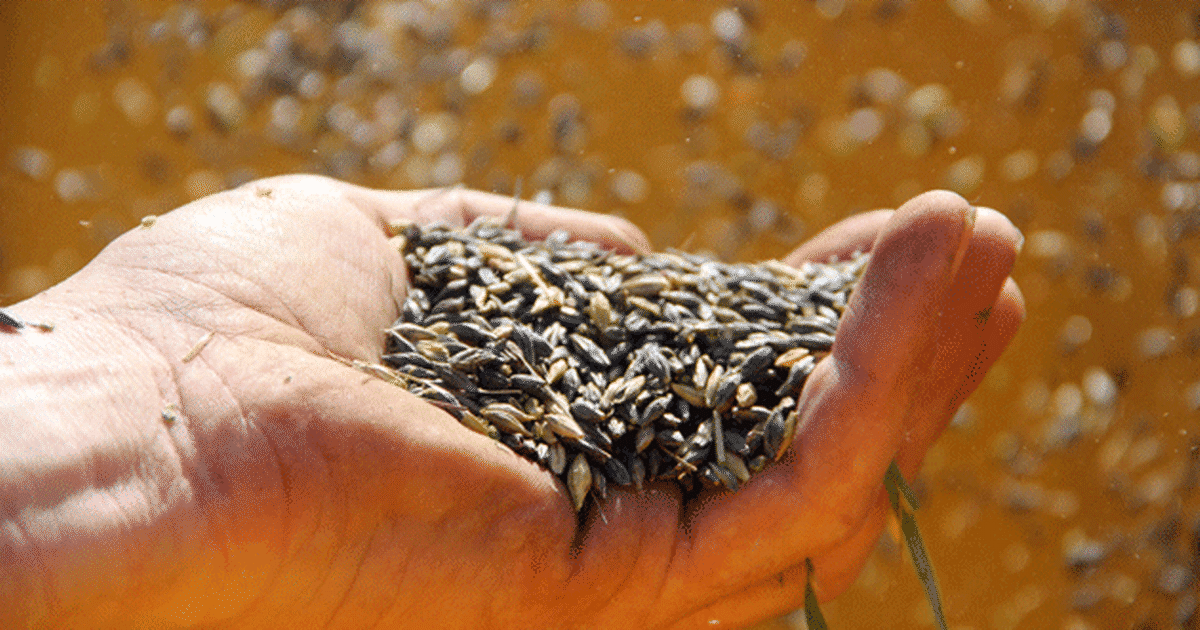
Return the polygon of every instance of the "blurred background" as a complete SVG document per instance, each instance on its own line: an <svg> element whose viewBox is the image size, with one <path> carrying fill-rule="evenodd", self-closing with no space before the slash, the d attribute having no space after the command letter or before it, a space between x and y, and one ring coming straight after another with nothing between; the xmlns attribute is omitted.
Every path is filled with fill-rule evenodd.
<svg viewBox="0 0 1200 630"><path fill-rule="evenodd" d="M1028 237L1014 274L1028 301L1027 325L930 454L916 484L925 501L919 517L941 583L947 616L955 629L1196 628L1200 557L1200 369L1200 250L1200 3L1190 1L980 0L587 0L82 2L8 0L0 4L0 305L18 301L73 273L115 236L149 216L260 176L302 171L388 188L470 186L528 198L627 216L660 247L685 245L732 261L778 257L834 221L870 208L893 207L926 188L947 188L1007 214ZM893 527L851 590L825 607L832 628L930 628L932 617ZM802 614L761 625L763 629L802 628Z"/></svg>

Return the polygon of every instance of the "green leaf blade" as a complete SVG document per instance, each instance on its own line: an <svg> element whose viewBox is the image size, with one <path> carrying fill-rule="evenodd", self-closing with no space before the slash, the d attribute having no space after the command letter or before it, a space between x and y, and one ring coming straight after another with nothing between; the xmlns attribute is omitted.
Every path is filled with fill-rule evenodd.
<svg viewBox="0 0 1200 630"><path fill-rule="evenodd" d="M899 499L902 494L906 502L916 511L918 505L915 494L905 480L894 459L885 476L885 487L889 495L890 502L900 524L912 562L924 589L936 622L940 630L948 630L941 601L940 592L928 553L913 513L906 510Z"/></svg>
<svg viewBox="0 0 1200 630"><path fill-rule="evenodd" d="M919 503L916 494L904 478L895 460L892 460L886 473L885 478L885 482L890 484L894 487L889 489L889 494L898 489L914 512L919 509Z"/></svg>
<svg viewBox="0 0 1200 630"><path fill-rule="evenodd" d="M805 619L808 630L828 630L828 626L820 609L818 600L812 587L812 581L813 567L811 559L806 559L806 581L804 603Z"/></svg>

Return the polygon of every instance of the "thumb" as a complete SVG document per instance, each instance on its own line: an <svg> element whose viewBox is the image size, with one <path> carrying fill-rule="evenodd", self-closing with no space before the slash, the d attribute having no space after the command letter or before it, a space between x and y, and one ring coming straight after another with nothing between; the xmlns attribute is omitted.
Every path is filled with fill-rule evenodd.
<svg viewBox="0 0 1200 630"><path fill-rule="evenodd" d="M911 404L914 388L928 367L935 347L936 329L952 281L971 240L976 212L965 200L951 192L934 191L917 197L900 207L885 224L872 249L872 257L839 325L831 356L816 366L799 401L800 419L795 457L804 488L819 488L829 510L853 517L865 514L874 500L885 470L898 449L905 413Z"/></svg>

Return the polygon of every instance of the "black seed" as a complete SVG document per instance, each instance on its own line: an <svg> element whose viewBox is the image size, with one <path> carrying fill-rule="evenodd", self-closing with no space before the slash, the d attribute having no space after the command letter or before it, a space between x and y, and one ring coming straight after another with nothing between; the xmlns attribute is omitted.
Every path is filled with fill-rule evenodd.
<svg viewBox="0 0 1200 630"><path fill-rule="evenodd" d="M514 374L509 380L512 386L526 393L540 398L546 393L547 386L544 380L537 376L526 374Z"/></svg>
<svg viewBox="0 0 1200 630"><path fill-rule="evenodd" d="M605 415L596 405L582 398L577 398L570 406L571 413L576 419L588 422L594 423L604 419Z"/></svg>
<svg viewBox="0 0 1200 630"><path fill-rule="evenodd" d="M739 367L740 377L742 382L752 382L775 360L776 354L775 350L768 346L764 346L751 353L742 363Z"/></svg>
<svg viewBox="0 0 1200 630"><path fill-rule="evenodd" d="M446 283L441 290L435 296L431 301L435 303L439 303L447 299L454 297L461 297L468 285L468 281L465 277Z"/></svg>
<svg viewBox="0 0 1200 630"><path fill-rule="evenodd" d="M577 333L573 333L568 337L573 347L577 352L594 365L606 368L612 364L609 358L599 346L594 343L591 339Z"/></svg>
<svg viewBox="0 0 1200 630"><path fill-rule="evenodd" d="M714 391L711 399L706 399L706 405L711 408L721 408L731 401L735 393L738 386L742 382L740 372L732 372L722 377Z"/></svg>
<svg viewBox="0 0 1200 630"><path fill-rule="evenodd" d="M493 341L495 338L493 334L474 324L462 322L449 325L449 331L460 339L468 343L476 345L481 345Z"/></svg>
<svg viewBox="0 0 1200 630"><path fill-rule="evenodd" d="M632 484L633 480L626 466L618 459L614 457L608 460L604 464L604 471L609 480L615 484L621 486L627 486Z"/></svg>
<svg viewBox="0 0 1200 630"><path fill-rule="evenodd" d="M656 440L664 449L673 450L683 444L685 440L683 434L678 430L667 430L657 433Z"/></svg>
<svg viewBox="0 0 1200 630"><path fill-rule="evenodd" d="M636 421L640 425L647 425L662 417L672 401L672 394L666 394L651 401L646 407L640 418Z"/></svg>
<svg viewBox="0 0 1200 630"><path fill-rule="evenodd" d="M418 352L400 352L384 355L382 358L385 363L394 367L400 367L408 365L416 366L430 370L434 369L434 363Z"/></svg>
<svg viewBox="0 0 1200 630"><path fill-rule="evenodd" d="M415 378L421 380L432 380L438 378L438 374L433 370L409 364L411 365L394 366L398 372Z"/></svg>
<svg viewBox="0 0 1200 630"><path fill-rule="evenodd" d="M822 332L814 332L795 336L795 342L797 346L806 348L816 351L826 351L831 349L834 341L833 335Z"/></svg>
<svg viewBox="0 0 1200 630"><path fill-rule="evenodd" d="M429 314L434 315L446 313L457 313L462 311L466 306L466 299L462 297L456 297L443 300L437 303L430 309Z"/></svg>

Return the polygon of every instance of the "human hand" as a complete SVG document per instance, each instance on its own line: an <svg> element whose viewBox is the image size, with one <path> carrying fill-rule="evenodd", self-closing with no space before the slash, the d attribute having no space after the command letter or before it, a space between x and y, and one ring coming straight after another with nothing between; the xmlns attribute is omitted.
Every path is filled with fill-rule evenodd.
<svg viewBox="0 0 1200 630"><path fill-rule="evenodd" d="M1011 264L1014 241L998 217L983 213L973 232L962 222L966 202L947 196L922 198L901 210L886 231L859 295L853 300L832 355L814 372L801 400L805 420L793 453L736 494L706 496L685 506L676 488L656 486L641 494L619 490L579 529L568 498L550 475L397 388L354 371L332 357L375 361L403 296L406 277L399 257L387 243L384 224L397 219L468 221L477 214L502 214L511 202L479 193L375 192L310 176L269 179L189 205L117 240L81 273L14 311L33 319L49 313L83 328L99 321L141 351L131 354L155 380L161 398L124 406L109 427L119 440L144 446L121 450L136 483L98 488L126 523L93 533L106 552L46 564L78 573L106 560L119 577L59 593L60 605L47 604L47 624L294 626L402 626L595 627L695 625L713 618L738 625L795 607L803 590L803 559L814 557L822 594L833 595L852 579L882 525L882 473L895 454L909 473L956 407L948 391L965 397L1014 332L1022 310L1014 285L996 296ZM645 242L628 224L609 218L521 204L521 226L535 236L562 226L582 238L614 244ZM884 215L871 215L823 234L796 255L821 256L869 240ZM959 302L970 315L976 302L996 305L983 331L945 326ZM962 268L979 274L979 283L949 282L950 254L969 242ZM81 546L67 534L33 531L51 545ZM945 409L903 403L937 392ZM899 335L879 328L883 313L906 324ZM888 359L937 377L918 382ZM68 506L67 521L88 519Z"/></svg>
<svg viewBox="0 0 1200 630"><path fill-rule="evenodd" d="M813 559L816 591L823 601L837 596L855 580L892 510L882 482L890 462L896 460L906 477L912 478L930 446L1015 335L1025 315L1022 295L1009 274L1024 238L1005 216L988 208L973 208L957 194L939 191L919 195L896 211L874 211L834 224L785 258L792 265L845 257L856 251L872 251L872 258L844 313L831 354L819 363L800 394L798 432L790 452L735 493L711 495L679 508L679 517L662 516L661 527L673 528L676 538L654 607L673 610L673 627L704 627L716 620L723 626L738 627L801 607L806 577L804 558ZM620 525L609 511L609 525Z"/></svg>

